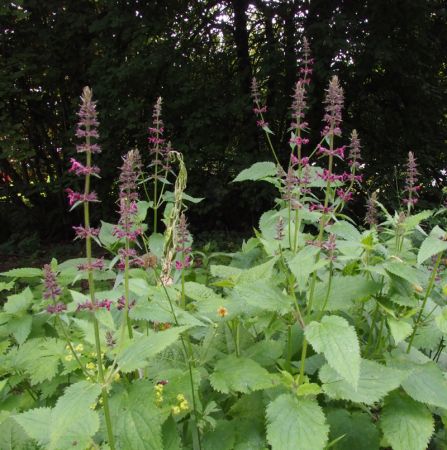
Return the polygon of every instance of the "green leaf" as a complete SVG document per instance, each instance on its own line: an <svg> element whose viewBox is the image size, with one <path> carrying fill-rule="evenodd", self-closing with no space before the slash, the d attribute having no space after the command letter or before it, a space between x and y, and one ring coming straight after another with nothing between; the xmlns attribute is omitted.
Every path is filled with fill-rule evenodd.
<svg viewBox="0 0 447 450"><path fill-rule="evenodd" d="M235 300L244 302L256 311L267 311L278 312L282 314L288 311L293 303L292 299L283 293L281 289L276 286L271 282L260 279L258 281L236 286L233 291L232 296Z"/></svg>
<svg viewBox="0 0 447 450"><path fill-rule="evenodd" d="M164 236L160 233L154 233L149 237L149 241L148 245L151 253L157 256L158 259L161 259L163 255L164 243Z"/></svg>
<svg viewBox="0 0 447 450"><path fill-rule="evenodd" d="M13 281L9 281L11 282L0 282L0 292L4 291L8 291L14 288L15 282Z"/></svg>
<svg viewBox="0 0 447 450"><path fill-rule="evenodd" d="M6 272L4 272L0 273L0 276L3 276L13 278L28 278L41 277L43 273L41 269L33 268L16 268L18 269L13 269Z"/></svg>
<svg viewBox="0 0 447 450"><path fill-rule="evenodd" d="M277 171L276 165L272 162L257 162L247 169L245 169L239 173L237 177L232 182L240 182L249 180L252 181L260 180L267 177L276 175Z"/></svg>
<svg viewBox="0 0 447 450"><path fill-rule="evenodd" d="M355 276L333 276L332 278L329 295L325 309L327 311L343 311L348 310L354 306L354 302L362 299L366 299L380 290L381 284L366 278L360 275ZM317 284L314 296L314 310L318 310L322 308L327 295L329 285L329 281Z"/></svg>
<svg viewBox="0 0 447 450"><path fill-rule="evenodd" d="M345 380L333 369L328 365L324 365L320 370L319 377L323 384L323 390L329 397L337 400L341 399L348 400L358 403L363 403L371 405L380 400L389 392L397 388L406 376L405 372L390 368L373 361L362 359L360 367L360 376L357 391L353 390L351 385Z"/></svg>
<svg viewBox="0 0 447 450"><path fill-rule="evenodd" d="M237 357L233 355L228 355L218 361L213 372L210 377L210 381L213 388L217 391L224 393L236 392L247 393L258 390L273 387L273 383L271 374L257 363L250 359L242 357Z"/></svg>
<svg viewBox="0 0 447 450"><path fill-rule="evenodd" d="M118 242L119 240L113 233L115 225L107 222L101 221L101 225L100 232L98 237L102 245L107 248L111 248L114 244Z"/></svg>
<svg viewBox="0 0 447 450"><path fill-rule="evenodd" d="M181 450L182 446L181 445L181 441L175 420L171 415L164 423L162 427L163 445L163 450Z"/></svg>
<svg viewBox="0 0 447 450"><path fill-rule="evenodd" d="M402 320L397 320L391 317L388 317L387 320L390 331L396 345L401 342L405 340L411 333L413 328L411 324Z"/></svg>
<svg viewBox="0 0 447 450"><path fill-rule="evenodd" d="M159 450L163 448L162 441L162 427L161 410L155 405L154 398L154 384L144 380L140 380L130 385L127 389L112 397L110 401L110 407L112 415L113 430L116 437L118 448L122 449L143 450Z"/></svg>
<svg viewBox="0 0 447 450"><path fill-rule="evenodd" d="M26 434L24 434L21 426L15 421L13 417L10 417L5 420L0 422L0 448L3 450L34 450L36 447L32 443Z"/></svg>
<svg viewBox="0 0 447 450"><path fill-rule="evenodd" d="M379 432L375 425L371 422L371 417L365 413L359 412L355 412L351 413L344 409L331 410L327 414L327 420L330 426L330 431L329 440L333 441L343 436L332 448L335 450L343 450L347 449L360 450L379 450Z"/></svg>
<svg viewBox="0 0 447 450"><path fill-rule="evenodd" d="M8 329L16 340L19 345L21 345L25 342L29 335L31 331L32 325L33 320L31 315L24 315L24 316L11 319L8 323Z"/></svg>
<svg viewBox="0 0 447 450"><path fill-rule="evenodd" d="M222 301L222 296L218 294L212 289L202 284L195 282L185 282L184 287L185 295L193 300L201 302L212 301Z"/></svg>
<svg viewBox="0 0 447 450"><path fill-rule="evenodd" d="M26 310L31 304L33 300L33 294L30 288L28 287L18 294L15 294L7 297L8 301L4 306L4 311L10 314L17 314L21 312Z"/></svg>
<svg viewBox="0 0 447 450"><path fill-rule="evenodd" d="M447 381L442 372L434 362L429 362L425 364L412 364L412 371L408 377L402 382L402 386L409 396L411 396L414 400L434 406L447 409ZM410 367L408 364L406 367Z"/></svg>
<svg viewBox="0 0 447 450"><path fill-rule="evenodd" d="M36 440L41 445L47 447L50 442L50 429L49 425L52 419L52 408L36 408L13 417L17 422L25 431L28 436Z"/></svg>
<svg viewBox="0 0 447 450"><path fill-rule="evenodd" d="M101 391L100 385L82 381L70 386L66 389L64 395L58 399L56 405L53 409L47 408L33 409L14 417L31 438L35 439L48 450L58 450L68 448L84 449L89 445L91 438L99 429L99 421L98 414L90 408L96 401Z"/></svg>
<svg viewBox="0 0 447 450"><path fill-rule="evenodd" d="M435 317L435 321L440 331L441 331L445 334L447 334L447 307L443 307L441 313Z"/></svg>
<svg viewBox="0 0 447 450"><path fill-rule="evenodd" d="M57 373L60 360L64 355L65 342L54 338L35 338L28 341L21 345L14 359L14 363L17 367L27 372L33 385L40 383L46 380L51 380Z"/></svg>
<svg viewBox="0 0 447 450"><path fill-rule="evenodd" d="M214 429L206 433L203 440L203 446L204 450L233 450L235 441L235 429L234 425L230 421L224 420L218 420Z"/></svg>
<svg viewBox="0 0 447 450"><path fill-rule="evenodd" d="M150 208L150 204L149 202L141 200L137 202L137 208L136 221L140 223L144 222L146 218L148 209Z"/></svg>
<svg viewBox="0 0 447 450"><path fill-rule="evenodd" d="M295 277L297 285L299 290L304 290L308 279L311 273L321 267L321 264L315 262L315 257L320 251L319 247L311 246L307 246L302 249L290 260L287 263L291 271Z"/></svg>
<svg viewBox="0 0 447 450"><path fill-rule="evenodd" d="M399 277L404 279L413 285L416 283L421 284L425 282L425 278L421 271L403 262L391 261L392 262L387 262L384 266L387 272L389 272Z"/></svg>
<svg viewBox="0 0 447 450"><path fill-rule="evenodd" d="M238 284L250 283L262 279L266 280L272 277L273 272L273 268L278 258L275 257L262 264L255 266L243 271L238 278L237 283Z"/></svg>
<svg viewBox="0 0 447 450"><path fill-rule="evenodd" d="M355 329L343 318L336 316L326 316L319 322L311 322L305 329L305 336L317 353L323 353L330 366L335 370L349 383L357 390L360 372L360 349Z"/></svg>
<svg viewBox="0 0 447 450"><path fill-rule="evenodd" d="M324 449L327 442L329 428L326 422L325 417L321 408L315 400L306 398L298 398L290 394L282 394L267 406L267 438L272 447L272 450L289 450L293 449L306 450L320 450Z"/></svg>
<svg viewBox="0 0 447 450"><path fill-rule="evenodd" d="M359 242L361 241L361 235L355 226L350 223L346 221L338 221L329 227L329 232L348 241Z"/></svg>
<svg viewBox="0 0 447 450"><path fill-rule="evenodd" d="M147 364L149 359L153 357L177 341L181 333L189 328L186 326L182 326L169 329L165 331L149 333L149 336L144 336L137 338L129 345L117 355L117 364L121 371L125 372L129 372L143 367Z"/></svg>
<svg viewBox="0 0 447 450"><path fill-rule="evenodd" d="M429 235L422 243L419 250L418 254L417 259L418 264L421 264L431 257L440 253L447 249L447 241L438 238L431 235Z"/></svg>
<svg viewBox="0 0 447 450"><path fill-rule="evenodd" d="M211 275L214 277L221 278L234 278L234 279L238 278L238 277L242 271L242 269L230 266L220 265L211 265L210 268Z"/></svg>
<svg viewBox="0 0 447 450"><path fill-rule="evenodd" d="M434 423L432 415L424 405L413 400L402 393L396 392L388 396L381 414L380 425L387 440L391 445L394 450L425 450L434 431Z"/></svg>

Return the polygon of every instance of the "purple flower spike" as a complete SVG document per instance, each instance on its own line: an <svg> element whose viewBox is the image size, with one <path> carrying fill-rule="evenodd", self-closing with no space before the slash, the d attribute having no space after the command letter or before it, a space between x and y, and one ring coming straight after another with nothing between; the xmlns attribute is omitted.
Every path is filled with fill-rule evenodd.
<svg viewBox="0 0 447 450"><path fill-rule="evenodd" d="M358 134L356 130L354 129L351 134L351 136L349 148L349 165L353 168L359 169L357 168L359 168L361 164L360 162L362 158L361 157L361 150L360 139L358 138Z"/></svg>
<svg viewBox="0 0 447 450"><path fill-rule="evenodd" d="M59 286L56 279L56 275L49 264L45 264L43 269L44 277L44 285L45 289L43 295L44 299L50 299L54 300L60 296L62 292L62 290Z"/></svg>
<svg viewBox="0 0 447 450"><path fill-rule="evenodd" d="M343 89L341 87L337 76L333 76L329 83L329 87L326 91L325 106L325 113L324 120L327 124L322 132L324 136L333 135L340 136L341 132L340 125L342 121L342 112L344 97Z"/></svg>
<svg viewBox="0 0 447 450"><path fill-rule="evenodd" d="M421 186L417 185L419 173L417 169L417 164L413 152L409 152L408 155L406 178L405 190L409 197L402 201L407 205L409 209L413 206L418 202L417 195L418 197L418 192L421 188Z"/></svg>

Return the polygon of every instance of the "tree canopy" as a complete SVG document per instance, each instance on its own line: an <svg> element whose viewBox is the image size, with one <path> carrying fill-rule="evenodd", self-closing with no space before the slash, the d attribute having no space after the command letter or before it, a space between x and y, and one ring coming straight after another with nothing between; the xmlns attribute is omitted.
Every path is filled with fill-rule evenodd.
<svg viewBox="0 0 447 450"><path fill-rule="evenodd" d="M357 129L362 142L366 178L365 193L380 188L379 196L384 202L395 203L407 152L412 150L420 164L424 189L421 199L432 204L441 202L441 190L446 184L445 164L447 153L447 10L443 0L368 0L364 2L308 0L194 0L134 0L18 0L0 5L0 206L4 236L22 230L38 230L41 236L63 236L72 220L67 214L64 190L70 182L66 171L75 152L75 113L83 86L92 86L100 114L102 182L98 184L103 201L97 213L106 218L113 216L117 192L114 182L122 154L137 146L144 155L153 104L160 95L163 99L163 118L174 148L183 153L189 170L188 193L206 198L199 208L191 208L191 220L196 229L246 229L256 224L258 215L273 198L267 186L263 191L246 184L234 185L229 182L242 169L256 161L271 157L253 116L249 82L254 75L259 81L268 106L268 119L275 132L273 139L284 162L289 156L287 132L292 94L304 35L308 37L315 62L308 119L316 141L321 127L323 94L330 76L337 73L345 90L344 129Z"/></svg>

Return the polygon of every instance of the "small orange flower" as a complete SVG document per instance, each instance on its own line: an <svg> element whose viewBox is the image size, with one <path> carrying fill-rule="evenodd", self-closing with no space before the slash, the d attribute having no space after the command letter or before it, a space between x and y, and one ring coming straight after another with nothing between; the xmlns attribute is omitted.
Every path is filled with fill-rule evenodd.
<svg viewBox="0 0 447 450"><path fill-rule="evenodd" d="M228 309L222 306L217 309L217 314L221 317L223 318L224 317L228 315Z"/></svg>

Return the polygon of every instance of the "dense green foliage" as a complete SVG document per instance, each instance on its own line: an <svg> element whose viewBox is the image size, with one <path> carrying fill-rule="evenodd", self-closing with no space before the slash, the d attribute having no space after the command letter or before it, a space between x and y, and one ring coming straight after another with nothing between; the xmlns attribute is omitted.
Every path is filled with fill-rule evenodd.
<svg viewBox="0 0 447 450"><path fill-rule="evenodd" d="M232 254L195 251L185 215L188 205L202 202L186 193L187 170L181 154L165 146L159 99L155 105L151 130L151 164L143 164L136 149L123 155L117 187L119 219L113 223L102 221L99 229L90 226L97 199L94 189L106 181L99 178L100 150L96 107L89 87L84 87L79 110L77 160L72 160L71 171L84 179L83 192L67 191L72 211L83 210L84 224L75 228L77 238L85 239L86 258L58 262L54 259L42 269L20 268L1 273L0 292L7 294L0 315L0 447L5 449L160 450L275 450L378 449L409 450L441 449L447 446L447 359L446 355L447 315L446 230L426 225L428 219L437 220L447 209L414 211L420 191L417 163L409 152L403 202L392 214L373 196L369 202L367 227L356 226L344 208L360 185L362 165L357 133L353 131L347 153L341 132L344 95L336 75L330 81L324 98L324 126L309 160L301 154L311 133L305 121L308 86L305 75L296 83L289 162L282 166L269 161L255 163L235 176L234 183L268 183L276 193L275 207L263 213L253 236ZM93 259L92 246L97 243L111 258ZM262 115L261 100L254 85L257 114ZM261 126L269 143L272 132L261 118ZM307 53L304 68L312 65Z"/></svg>
<svg viewBox="0 0 447 450"><path fill-rule="evenodd" d="M446 84L447 12L443 0L366 1L356 2L315 0L311 2L258 0L197 1L171 0L158 1L24 0L0 4L0 180L2 241L10 236L18 241L25 229L29 240L50 237L67 237L67 224L80 218L67 216L63 191L69 183L65 171L74 152L73 131L76 120L73 112L83 85L92 86L101 106L104 182L101 186L101 216L108 221L113 215L116 190L114 182L122 153L137 145L146 158L146 130L150 122L150 107L160 95L166 100L165 121L175 149L182 151L189 169L191 193L207 197L207 201L190 213L193 229L244 230L255 225L260 212L272 205L273 191L269 189L228 183L242 169L269 157L269 152L255 126L249 95L250 76L258 76L269 107L268 120L277 132L273 138L283 162L288 158L286 147L290 97L296 75L302 28L306 30L315 56L313 99L308 118L317 134L322 116L321 99L329 74L338 73L346 89L346 131L355 126L362 137L368 184L363 187L366 192L384 186L384 203L396 206L402 161L411 149L422 163L425 202L439 204L445 176L440 173L446 159ZM363 201L360 197L353 211L362 217Z"/></svg>

